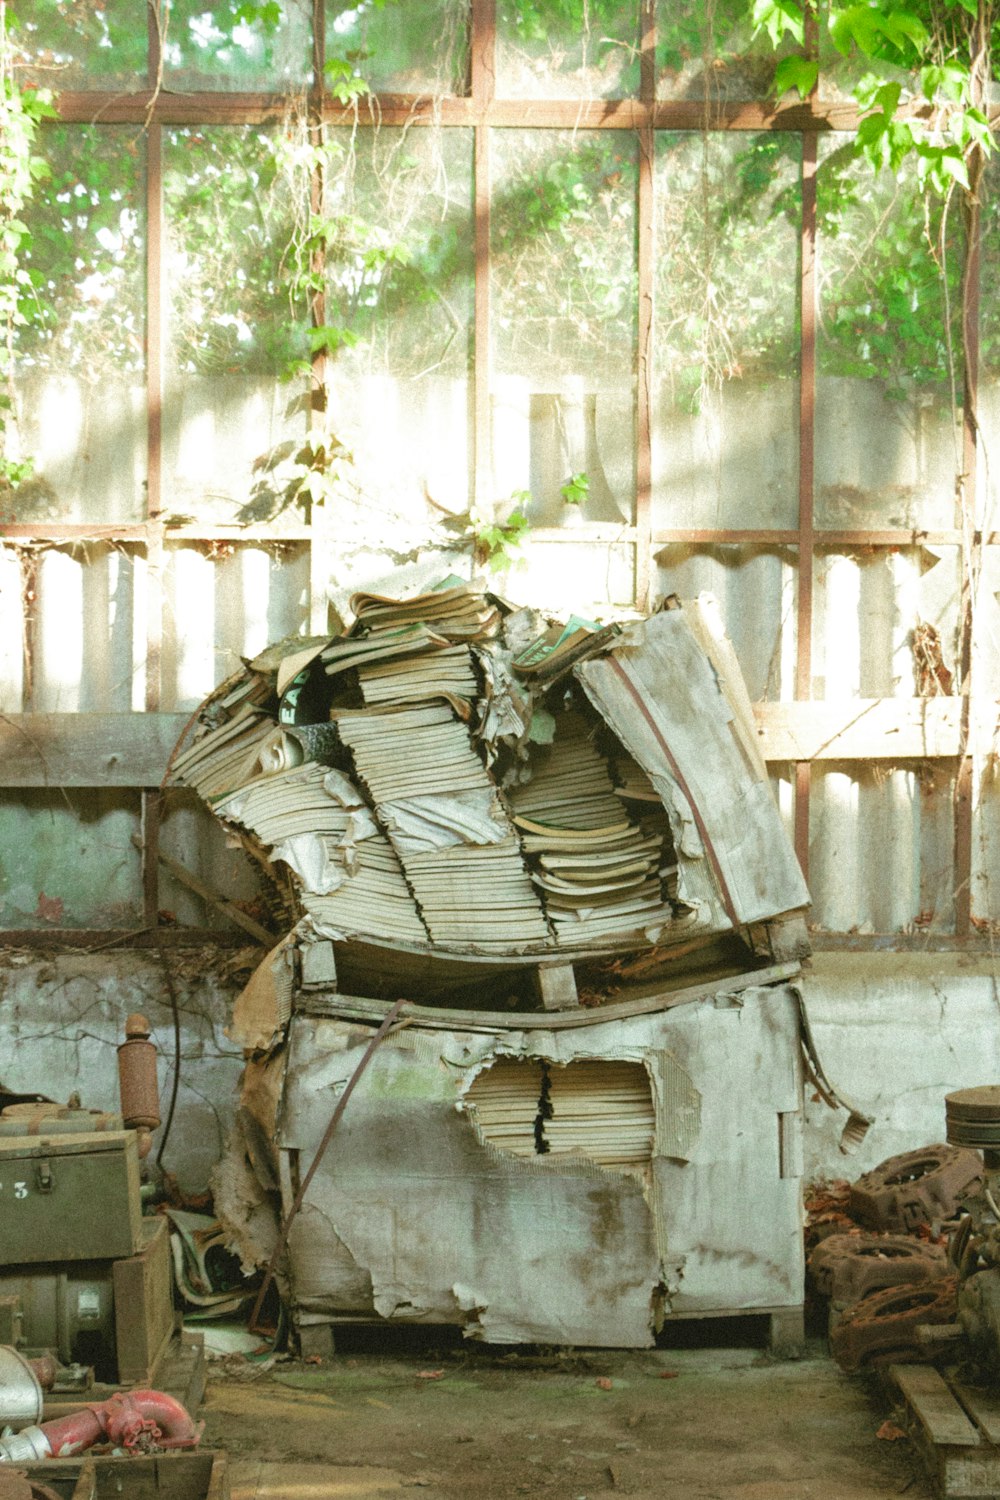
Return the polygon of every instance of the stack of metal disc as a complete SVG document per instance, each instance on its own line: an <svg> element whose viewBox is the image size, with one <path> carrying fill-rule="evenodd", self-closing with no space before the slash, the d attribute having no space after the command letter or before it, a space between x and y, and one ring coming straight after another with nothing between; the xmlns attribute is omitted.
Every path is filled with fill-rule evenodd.
<svg viewBox="0 0 1000 1500"><path fill-rule="evenodd" d="M950 1144L991 1152L1000 1151L1000 1085L984 1085L954 1092L946 1096L946 1137Z"/></svg>

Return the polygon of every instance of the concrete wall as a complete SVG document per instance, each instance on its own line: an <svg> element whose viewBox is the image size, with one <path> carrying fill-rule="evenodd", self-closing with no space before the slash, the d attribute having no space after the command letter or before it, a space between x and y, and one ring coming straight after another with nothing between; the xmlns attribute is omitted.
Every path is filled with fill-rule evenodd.
<svg viewBox="0 0 1000 1500"><path fill-rule="evenodd" d="M989 956L926 954L820 954L811 961L804 988L816 1043L829 1079L875 1120L863 1147L853 1157L840 1154L839 1139L845 1117L806 1097L805 1176L855 1177L891 1155L944 1139L944 1093L957 1088L995 1081L1000 1072L1000 978ZM76 1089L87 1107L114 1109L117 1097L116 1048L127 1012L141 1008L150 1018L161 1054L160 1080L165 1114L173 1072L173 1017L157 955L113 952L45 957L23 953L0 954L0 1083L15 1091L37 1090L63 1101ZM181 1084L175 1120L163 1161L187 1189L203 1187L231 1123L242 1066L239 1051L224 1035L229 1008L260 952L167 951L182 1018Z"/></svg>

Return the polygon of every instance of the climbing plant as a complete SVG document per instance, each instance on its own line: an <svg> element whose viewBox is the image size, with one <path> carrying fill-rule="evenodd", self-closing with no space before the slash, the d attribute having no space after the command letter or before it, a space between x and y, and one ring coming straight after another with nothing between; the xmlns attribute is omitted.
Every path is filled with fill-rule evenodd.
<svg viewBox="0 0 1000 1500"><path fill-rule="evenodd" d="M17 441L15 393L13 383L14 344L16 331L28 322L30 306L37 293L24 261L32 239L24 217L37 183L47 175L47 165L36 146L39 121L54 115L48 91L20 88L14 75L10 34L13 18L8 15L6 0L0 0L0 492L15 488L32 473L31 459L20 454Z"/></svg>

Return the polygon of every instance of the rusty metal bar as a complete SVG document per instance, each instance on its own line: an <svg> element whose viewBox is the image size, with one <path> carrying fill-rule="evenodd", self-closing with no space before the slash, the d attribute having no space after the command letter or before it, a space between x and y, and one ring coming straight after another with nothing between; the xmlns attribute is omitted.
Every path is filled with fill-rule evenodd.
<svg viewBox="0 0 1000 1500"><path fill-rule="evenodd" d="M983 166L981 156L973 161L971 171L972 188L964 204L965 252L962 295L963 404L963 466L958 492L956 521L962 530L959 638L959 688L961 695L960 744L962 753L957 773L954 800L954 871L956 936L967 937L972 929L972 893L974 810L974 762L968 750L971 724L971 701L974 673L974 635L976 594L982 567L983 539L977 516L980 277L980 206L978 189Z"/></svg>
<svg viewBox="0 0 1000 1500"><path fill-rule="evenodd" d="M800 292L801 343L800 348L798 589L795 699L809 700L812 687L812 626L814 547L814 425L816 378L816 192L817 136L813 131L802 136L802 176ZM808 884L811 766L807 761L796 764L794 811L794 844L804 877Z"/></svg>
<svg viewBox="0 0 1000 1500"><path fill-rule="evenodd" d="M473 506L484 515L495 499L492 482L491 379L492 374L490 297L491 161L489 128L483 120L494 96L496 80L496 0L472 0L471 19L470 79L473 103L482 115L475 122L474 149L474 342L472 401Z"/></svg>
<svg viewBox="0 0 1000 1500"><path fill-rule="evenodd" d="M652 335L655 293L655 134L652 124L646 124L638 132L637 229L637 405L636 409L635 596L637 608L648 609L652 601L652 366ZM641 21L640 86L642 101L648 105L655 101L656 77L656 23L655 0L642 0Z"/></svg>

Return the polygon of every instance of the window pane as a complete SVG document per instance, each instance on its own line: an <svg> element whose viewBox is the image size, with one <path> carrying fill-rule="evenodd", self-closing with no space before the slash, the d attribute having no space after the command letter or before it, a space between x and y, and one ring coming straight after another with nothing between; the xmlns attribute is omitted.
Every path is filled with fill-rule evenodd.
<svg viewBox="0 0 1000 1500"><path fill-rule="evenodd" d="M326 318L336 347L328 363L331 426L354 456L343 472L342 496L356 508L343 519L360 528L359 541L371 544L373 527L401 525L400 542L411 525L425 537L428 514L466 511L469 503L469 379L473 309L472 135L467 129L383 128L375 132L331 132L326 212L329 227Z"/></svg>
<svg viewBox="0 0 1000 1500"><path fill-rule="evenodd" d="M812 683L814 697L834 701L891 696L938 696L947 680L932 680L935 649L926 636L926 626L936 632L943 670L957 676L960 561L957 547L917 547L863 550L853 552L820 550L816 553L813 600Z"/></svg>
<svg viewBox="0 0 1000 1500"><path fill-rule="evenodd" d="M797 632L798 555L795 549L721 545L715 546L671 544L658 551L654 594L660 598L676 592L683 600L695 598L704 591L716 596L728 635L732 640L751 700L785 701L794 697Z"/></svg>
<svg viewBox="0 0 1000 1500"><path fill-rule="evenodd" d="M954 930L954 781L949 767L927 763L858 765L821 762L814 766L810 806L810 889L814 903L809 919L820 931L886 933Z"/></svg>
<svg viewBox="0 0 1000 1500"><path fill-rule="evenodd" d="M817 188L819 307L815 466L817 524L827 528L948 527L954 523L955 476L961 460L960 412L952 406L952 390L962 396L962 358L959 323L961 247L953 214L944 255L941 250L941 204L919 197L910 174L875 173L854 158L842 137L824 143Z"/></svg>
<svg viewBox="0 0 1000 1500"><path fill-rule="evenodd" d="M226 522L272 520L280 502L254 491L253 462L279 443L307 430L301 399L304 382L282 383L280 378L308 353L304 303L291 295L297 237L302 238L308 203L309 173L294 167L296 130L293 124L278 133L252 127L204 127L164 132L168 353L164 403L164 507L168 514ZM289 508L280 518L301 525L302 513Z"/></svg>
<svg viewBox="0 0 1000 1500"><path fill-rule="evenodd" d="M534 525L558 525L578 519L631 522L634 509L634 406L636 346L635 139L625 132L494 131L491 281L493 402L492 433L494 493L498 501L527 490L531 497L529 516ZM582 474L587 484L582 504L567 503L566 488Z"/></svg>
<svg viewBox="0 0 1000 1500"><path fill-rule="evenodd" d="M656 138L656 295L654 307L653 512L656 527L792 528L798 517L798 300L800 151L798 140L778 135L719 136L665 133Z"/></svg>
<svg viewBox="0 0 1000 1500"><path fill-rule="evenodd" d="M53 171L26 214L33 239L23 261L32 285L21 304L26 323L15 331L16 435L22 455L35 461L33 476L0 498L3 511L18 520L129 521L144 515L146 460L142 143L135 126L53 126L45 130L44 150Z"/></svg>
<svg viewBox="0 0 1000 1500"><path fill-rule="evenodd" d="M364 79L375 92L465 94L468 65L468 0L357 0L326 0L327 85L335 89L338 79L350 77L346 69Z"/></svg>
<svg viewBox="0 0 1000 1500"><path fill-rule="evenodd" d="M635 96L639 88L639 6L636 0L499 0L497 7L497 92L500 97L596 99Z"/></svg>
<svg viewBox="0 0 1000 1500"><path fill-rule="evenodd" d="M172 89L250 91L275 89L307 83L311 69L310 0L281 0L281 4L247 4L237 0L169 0L162 8L162 44L165 83Z"/></svg>
<svg viewBox="0 0 1000 1500"><path fill-rule="evenodd" d="M707 107L720 102L765 99L772 85L776 61L791 49L787 43L774 54L765 36L753 38L749 6L742 0L720 0L708 7L700 0L657 0L657 91L660 98L705 100Z"/></svg>
<svg viewBox="0 0 1000 1500"><path fill-rule="evenodd" d="M22 78L58 90L105 89L139 90L147 85L147 44L146 5L137 5L135 0L103 0L99 5L88 0L30 0L30 4L17 5L17 14L7 16L16 65Z"/></svg>

